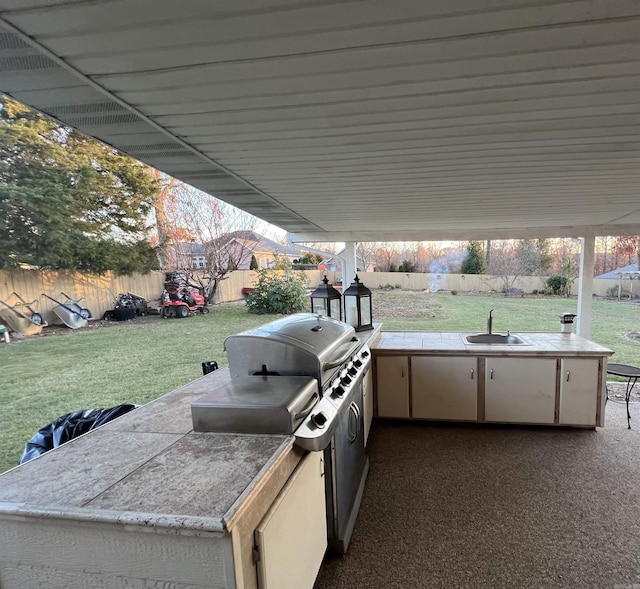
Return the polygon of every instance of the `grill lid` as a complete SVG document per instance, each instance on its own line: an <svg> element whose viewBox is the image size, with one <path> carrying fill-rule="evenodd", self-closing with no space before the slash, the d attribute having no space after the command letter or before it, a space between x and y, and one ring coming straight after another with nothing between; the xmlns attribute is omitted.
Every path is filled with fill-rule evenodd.
<svg viewBox="0 0 640 589"><path fill-rule="evenodd" d="M254 329L250 330L228 337L224 344L226 350L228 341L236 337L241 338L253 337L271 341L276 340L312 353L324 361L330 357L333 351L355 336L355 330L352 326L328 317L310 313L298 313L266 324Z"/></svg>
<svg viewBox="0 0 640 589"><path fill-rule="evenodd" d="M360 342L355 336L355 329L349 325L331 318L310 313L299 313L268 323L260 327L230 336L225 341L225 349L228 354L229 366L232 377L239 377L258 374L266 374L312 376L324 385L335 371L360 347Z"/></svg>

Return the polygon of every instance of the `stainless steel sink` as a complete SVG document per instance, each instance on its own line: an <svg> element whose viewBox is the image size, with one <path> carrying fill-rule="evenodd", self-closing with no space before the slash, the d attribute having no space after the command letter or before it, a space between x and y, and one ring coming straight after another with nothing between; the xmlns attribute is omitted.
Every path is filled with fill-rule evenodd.
<svg viewBox="0 0 640 589"><path fill-rule="evenodd" d="M527 345L527 343L519 337L515 335L507 334L481 333L483 334L478 334L466 336L467 343L478 344L492 344L515 345Z"/></svg>

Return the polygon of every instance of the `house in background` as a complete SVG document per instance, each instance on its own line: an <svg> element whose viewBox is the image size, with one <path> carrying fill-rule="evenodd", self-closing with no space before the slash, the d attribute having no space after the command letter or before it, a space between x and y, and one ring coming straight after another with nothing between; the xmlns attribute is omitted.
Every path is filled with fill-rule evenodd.
<svg viewBox="0 0 640 589"><path fill-rule="evenodd" d="M168 247L166 254L166 262L167 268L191 269L195 270L206 267L205 249L203 243L191 242L178 242Z"/></svg>
<svg viewBox="0 0 640 589"><path fill-rule="evenodd" d="M225 236L224 240L220 240L220 247L224 248L228 253L237 263L237 269L242 270L246 270L250 269L251 261L252 257L255 256L259 269L275 267L276 257L284 258L292 263L301 256L300 252L289 247L278 243L253 231L242 230L233 232Z"/></svg>
<svg viewBox="0 0 640 589"><path fill-rule="evenodd" d="M252 257L255 256L259 268L272 268L275 264L276 257L285 258L292 263L301 256L299 252L287 246L280 244L253 231L234 231L221 238L207 243L187 242L179 242L170 247L167 257L167 267L197 270L205 268L207 264L207 257L233 259L238 270L246 270L250 269Z"/></svg>

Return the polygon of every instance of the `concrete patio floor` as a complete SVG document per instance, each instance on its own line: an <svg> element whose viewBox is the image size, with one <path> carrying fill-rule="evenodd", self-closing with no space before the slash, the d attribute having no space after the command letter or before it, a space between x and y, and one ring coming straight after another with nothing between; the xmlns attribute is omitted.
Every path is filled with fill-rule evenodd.
<svg viewBox="0 0 640 589"><path fill-rule="evenodd" d="M374 421L368 448L371 467L359 515L347 556L326 558L314 589L523 588L539 589L544 587L640 589L640 408L637 403L631 405L632 430L627 429L625 403L607 402L605 428L595 430Z"/></svg>

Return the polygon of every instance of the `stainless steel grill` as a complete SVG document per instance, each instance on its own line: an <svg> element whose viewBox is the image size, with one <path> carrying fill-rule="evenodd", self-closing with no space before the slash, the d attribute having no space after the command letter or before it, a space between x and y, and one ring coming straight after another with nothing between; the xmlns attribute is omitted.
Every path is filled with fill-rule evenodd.
<svg viewBox="0 0 640 589"><path fill-rule="evenodd" d="M360 502L368 467L364 444L363 398L362 381L371 361L369 348L358 339L352 326L327 317L302 312L229 337L225 342L232 379L230 384L218 389L192 405L194 429L198 431L216 431L246 433L292 433L297 445L309 451L323 451L327 469L326 486L329 547L335 551L346 552Z"/></svg>

